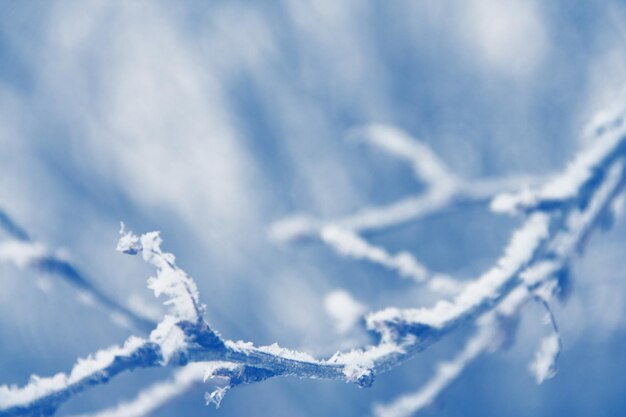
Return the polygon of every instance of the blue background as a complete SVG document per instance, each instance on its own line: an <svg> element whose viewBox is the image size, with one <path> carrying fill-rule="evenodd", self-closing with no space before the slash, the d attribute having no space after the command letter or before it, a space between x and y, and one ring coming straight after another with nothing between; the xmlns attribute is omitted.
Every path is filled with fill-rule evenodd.
<svg viewBox="0 0 626 417"><path fill-rule="evenodd" d="M364 206L388 203L423 190L407 166L381 153L345 140L349 129L373 122L396 125L431 146L456 174L467 179L529 173L543 175L561 170L585 141L580 134L592 114L617 96L626 80L626 7L620 2L485 0L282 2L192 1L182 2L0 1L0 205L49 248L59 248L112 297L125 304L132 296L155 309L162 308L145 287L151 268L114 251L120 219L137 232L161 229L165 249L177 254L178 264L197 280L210 322L228 338L273 343L325 355L358 342L336 333L322 303L327 292L343 287L371 309L431 305L435 296L379 267L340 258L317 242L281 247L268 241L267 231L272 222L298 211L326 218L348 214ZM626 389L624 249L624 222L620 220L611 232L594 236L583 259L576 263L574 293L566 305L555 308L565 341L557 377L538 387L526 368L545 329L540 307L530 305L524 312L515 346L477 361L424 415L443 416L623 416ZM76 358L123 340L131 333L112 323L103 311L78 303L76 289L53 278L45 285L41 273L3 263L0 267L0 383L24 384L31 373L46 375L69 370ZM219 411L204 406L202 386L164 407L153 415L366 416L372 404L418 388L429 377L437 360L451 357L469 333L463 329L402 367L379 377L373 388L364 390L343 383L278 379L231 391ZM433 270L470 280L495 262L518 221L474 208L366 236L393 251L408 249ZM168 375L168 370L147 370L121 377L68 403L59 415L95 410L129 398L143 386Z"/></svg>

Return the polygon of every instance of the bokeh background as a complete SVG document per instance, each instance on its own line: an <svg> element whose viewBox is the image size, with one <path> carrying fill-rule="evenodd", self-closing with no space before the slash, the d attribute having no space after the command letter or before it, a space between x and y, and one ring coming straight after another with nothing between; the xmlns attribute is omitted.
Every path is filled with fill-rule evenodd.
<svg viewBox="0 0 626 417"><path fill-rule="evenodd" d="M434 303L435 295L378 267L339 258L315 241L281 248L268 240L268 227L279 218L299 211L326 218L347 214L363 206L387 203L422 189L409 167L381 153L345 140L349 129L373 122L395 125L430 145L455 173L465 178L526 174L544 175L560 170L584 143L580 133L594 111L611 102L626 82L626 6L621 2L511 0L327 1L19 1L0 1L0 206L49 247L61 250L114 299L160 313L163 309L144 284L152 269L115 251L120 219L137 232L161 230L165 249L175 253L179 264L198 282L209 321L227 337L303 349L321 356L363 341L363 334L339 335L323 306L327 292L344 288L368 308L424 306ZM620 220L611 232L594 236L583 259L575 265L573 294L566 305L555 307L565 341L558 376L538 387L526 368L545 329L540 307L530 305L524 312L515 346L478 361L423 416L622 416L626 405L625 246L626 223ZM62 281L4 263L0 267L0 383L24 384L32 373L47 375L70 369L76 358L123 340L132 333L109 320L107 313L79 302L76 290ZM469 332L462 330L400 368L379 377L373 388L364 390L339 382L280 379L232 390L218 411L204 405L202 386L155 412L154 416L325 416L367 416L372 404L418 388L430 375L437 360L452 356ZM431 268L466 280L475 277L497 259L519 219L493 216L487 209L473 207L366 237L392 250L408 249ZM124 375L69 402L58 415L93 411L132 397L142 387L169 374L169 370L149 370Z"/></svg>

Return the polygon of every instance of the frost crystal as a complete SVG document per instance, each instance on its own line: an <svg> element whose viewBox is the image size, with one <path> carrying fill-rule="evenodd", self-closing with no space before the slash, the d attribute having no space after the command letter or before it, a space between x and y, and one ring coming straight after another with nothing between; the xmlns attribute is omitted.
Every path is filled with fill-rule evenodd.
<svg viewBox="0 0 626 417"><path fill-rule="evenodd" d="M151 232L138 237L131 232L125 232L122 222L121 237L118 243L117 250L124 253L133 255L141 253L144 260L157 268L157 276L148 279L148 287L153 290L155 296L165 295L168 299L163 303L169 306L174 317L179 320L184 320L195 322L199 319L202 307L199 301L199 296L196 284L185 272L177 267L175 263L175 256L170 253L162 252L160 247L162 240L158 232Z"/></svg>
<svg viewBox="0 0 626 417"><path fill-rule="evenodd" d="M204 394L207 406L212 403L215 404L215 408L219 408L223 399L230 388L229 385L225 387L216 387L212 392Z"/></svg>

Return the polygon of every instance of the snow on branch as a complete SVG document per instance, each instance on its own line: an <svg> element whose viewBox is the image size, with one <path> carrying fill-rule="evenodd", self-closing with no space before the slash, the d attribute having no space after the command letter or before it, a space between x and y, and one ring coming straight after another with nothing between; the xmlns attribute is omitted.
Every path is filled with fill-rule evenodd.
<svg viewBox="0 0 626 417"><path fill-rule="evenodd" d="M151 333L147 340L133 336L121 347L116 346L98 352L85 359L79 359L69 374L60 373L50 378L32 377L28 384L23 388L0 386L0 416L39 415L52 415L61 404L76 394L90 387L101 384L120 373L138 368L170 365L175 366L185 366L189 360L187 355L201 348L224 348L221 338L199 317L203 307L199 306L197 289L192 279L176 266L174 256L161 251L159 233L154 232L138 237L129 232L122 235L117 250L129 254L141 253L145 261L154 265L157 269L157 276L149 279L147 283L157 296L163 294L167 297L166 304L170 305L171 314L165 316Z"/></svg>
<svg viewBox="0 0 626 417"><path fill-rule="evenodd" d="M540 297L543 301L558 293L571 262L584 246L593 230L600 226L622 192L625 180L626 137L621 117L597 135L590 148L583 152L565 172L545 186L531 191L530 204L523 207L528 217L513 235L503 255L491 269L464 287L451 301L443 300L428 308L400 309L390 308L365 315L366 328L379 336L376 344L337 353L330 358L318 359L306 353L283 348L276 344L265 346L222 338L203 318L203 309L194 280L177 266L173 255L162 250L158 231L138 236L123 230L117 250L130 255L139 255L156 268L156 276L147 281L156 296L164 295L170 311L146 338L131 337L123 346L106 349L78 362L69 374L58 374L49 378L32 377L25 387L0 386L0 417L54 414L58 407L79 392L106 382L120 373L146 367L184 366L190 363L205 362L205 378L225 382L207 395L207 400L218 405L229 390L238 385L257 382L280 376L344 380L365 388L373 383L377 375L398 366L463 325L476 323L479 327L479 339L472 339L457 358L440 369L424 395L410 404L414 408L428 402L485 349L480 328L498 329L499 318L514 316L526 302ZM365 243L358 251L350 247L359 256L399 270L397 258ZM541 369L557 355L553 343L545 346L540 356ZM439 178L434 163L420 174L431 179ZM335 226L354 232L361 230L353 224L334 222ZM394 152L405 156L405 147L399 146ZM447 205L460 195L456 191L453 197L447 196ZM566 192L556 190L563 186Z"/></svg>
<svg viewBox="0 0 626 417"><path fill-rule="evenodd" d="M378 404L372 409L376 417L409 417L434 401L462 372L471 363L494 346L493 340L503 318L510 318L519 314L523 305L530 299L538 300L547 310L546 320L551 327L551 333L543 338L534 359L529 368L539 384L556 375L556 364L562 345L556 320L548 302L560 289L568 275L567 268L573 256L580 249L595 226L602 222L603 217L615 215L615 206L623 197L622 190L626 179L624 171L625 157L625 130L620 116L592 130L600 135L590 152L582 152L574 163L569 166L566 172L535 192L525 191L514 196L504 195L495 199L493 206L498 209L507 205L507 210L518 210L521 202L534 202L524 207L526 211L568 211L564 205L555 206L554 201L569 194L570 204L570 216L561 222L562 231L557 232L545 256L548 260L536 263L520 275L525 286L520 285L492 312L485 314L479 319L480 329L468 342L455 358L439 365L435 374L421 389L414 393L400 396L387 405ZM570 193L552 192L559 189L553 184L569 184ZM573 184L579 188L572 192Z"/></svg>
<svg viewBox="0 0 626 417"><path fill-rule="evenodd" d="M165 304L170 306L171 312L176 319L197 322L201 317L204 306L200 305L198 290L194 281L182 270L175 265L175 256L170 253L163 253L160 247L162 240L158 232L151 232L138 237L131 232L125 232L123 222L120 231L121 237L117 246L118 251L127 254L134 255L141 253L145 262L152 264L157 270L157 276L148 279L148 286L154 293L156 297L164 295L168 298Z"/></svg>

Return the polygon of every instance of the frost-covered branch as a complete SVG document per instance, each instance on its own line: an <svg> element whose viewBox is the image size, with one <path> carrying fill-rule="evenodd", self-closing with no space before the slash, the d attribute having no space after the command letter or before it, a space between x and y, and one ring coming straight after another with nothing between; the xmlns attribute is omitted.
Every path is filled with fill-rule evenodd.
<svg viewBox="0 0 626 417"><path fill-rule="evenodd" d="M516 232L496 265L475 280L464 286L460 293L450 301L441 300L431 308L403 309L390 308L367 315L365 321L367 328L378 335L378 343L346 352L339 352L329 358L317 359L303 352L288 350L277 345L261 346L224 339L202 318L203 307L194 281L176 265L174 255L160 251L161 240L157 231L139 236L124 232L117 247L122 253L140 255L157 269L157 275L147 281L156 296L164 295L170 310L147 339L132 337L121 347L107 349L78 362L70 373L47 378L33 377L24 388L0 386L0 416L52 415L62 403L81 391L106 382L120 373L146 367L181 366L196 362L207 362L205 379L222 379L226 384L207 395L207 400L219 404L227 390L240 384L257 382L280 376L343 380L364 387L371 385L377 375L396 367L464 324L475 322L480 326L492 316L513 314L530 299L540 297L545 300L558 293L571 262L583 247L592 231L602 223L622 190L625 179L626 139L621 117L618 123L613 123L599 134L590 148L580 155L565 172L531 194L523 208L527 218ZM455 363L457 370L433 385L430 390L435 393L481 351L480 344L471 343ZM396 258L384 252L378 262L395 267ZM432 167L419 172L426 177L437 171ZM508 201L520 201L513 195ZM376 248L365 246L366 252Z"/></svg>
<svg viewBox="0 0 626 417"><path fill-rule="evenodd" d="M5 212L0 209L0 227L10 237L0 242L0 262L12 263L19 268L32 268L38 271L58 277L79 291L79 300L89 304L94 304L102 308L107 313L113 322L124 327L133 328L147 333L154 328L155 322L141 313L130 309L110 297L97 286L92 279L71 262L56 251L48 249L43 243L33 240L23 227L22 227Z"/></svg>
<svg viewBox="0 0 626 417"><path fill-rule="evenodd" d="M0 386L0 416L37 415L52 415L60 405L74 395L94 386L104 383L120 373L140 368L171 365L172 366L185 366L195 350L223 346L221 339L200 317L202 307L199 302L195 283L183 271L176 267L173 255L161 252L159 233L147 233L140 238L128 233L122 236L118 245L118 250L130 254L142 253L143 259L157 267L157 276L149 279L148 284L157 297L162 294L167 296L166 304L170 306L170 311L150 334L148 339L133 336L127 340L122 347L116 346L98 352L85 359L79 359L69 374L60 373L50 378L31 377L30 383L23 388Z"/></svg>

